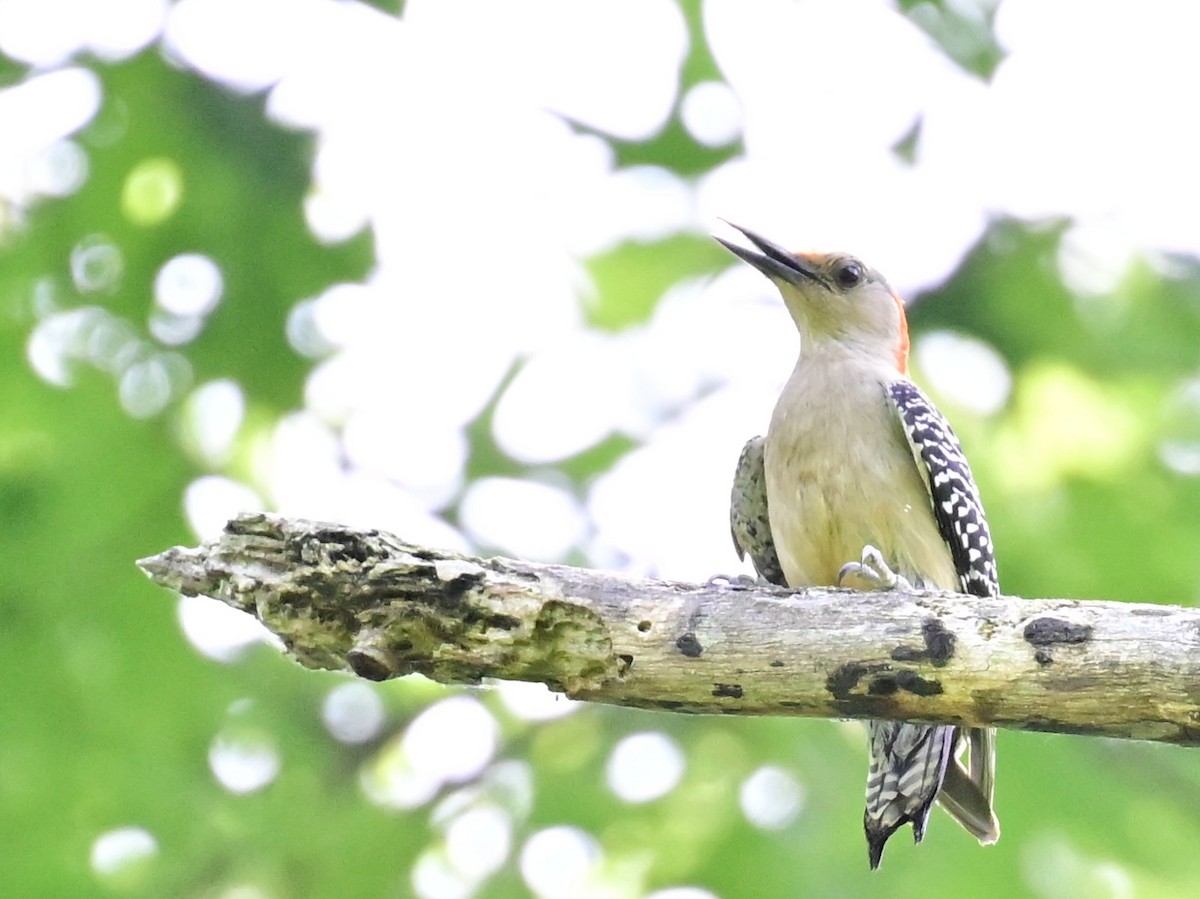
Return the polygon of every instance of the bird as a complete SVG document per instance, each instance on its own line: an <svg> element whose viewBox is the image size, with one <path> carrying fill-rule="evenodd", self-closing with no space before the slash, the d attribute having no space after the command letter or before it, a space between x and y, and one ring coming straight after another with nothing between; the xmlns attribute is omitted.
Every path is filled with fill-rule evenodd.
<svg viewBox="0 0 1200 899"><path fill-rule="evenodd" d="M731 493L730 526L738 557L749 557L760 579L784 587L847 586L859 589L928 589L998 597L999 587L993 545L979 493L960 444L946 419L908 376L909 337L904 304L880 273L845 253L793 253L747 229L730 223L754 248L716 237L717 241L775 284L800 335L798 360L775 405L766 435L749 439L739 457ZM864 823L870 868L878 869L888 838L909 823L916 843L922 841L934 800L983 845L997 841L1000 830L994 807L995 729L868 720L868 769Z"/></svg>

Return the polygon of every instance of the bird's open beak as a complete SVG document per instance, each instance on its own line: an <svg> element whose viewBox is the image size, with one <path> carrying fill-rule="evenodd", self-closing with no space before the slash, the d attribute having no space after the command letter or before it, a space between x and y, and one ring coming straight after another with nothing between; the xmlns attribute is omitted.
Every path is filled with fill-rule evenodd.
<svg viewBox="0 0 1200 899"><path fill-rule="evenodd" d="M771 279L791 284L798 284L803 281L815 281L823 284L823 279L820 274L800 257L749 230L730 222L725 222L741 233L762 252L758 253L715 236L715 239L731 252Z"/></svg>

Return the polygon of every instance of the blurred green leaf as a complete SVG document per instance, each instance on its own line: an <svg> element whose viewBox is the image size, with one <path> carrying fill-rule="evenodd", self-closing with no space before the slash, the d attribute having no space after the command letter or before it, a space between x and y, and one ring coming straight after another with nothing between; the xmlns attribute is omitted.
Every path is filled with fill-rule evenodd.
<svg viewBox="0 0 1200 899"><path fill-rule="evenodd" d="M976 0L970 3L952 2L945 0L900 0L899 7L910 20L920 28L956 63L966 71L986 79L991 78L1005 54L994 34L994 21L999 0Z"/></svg>
<svg viewBox="0 0 1200 899"><path fill-rule="evenodd" d="M701 235L681 233L648 243L627 241L607 252L590 258L586 265L595 287L595 298L584 307L587 320L592 327L613 331L643 323L649 319L663 294L680 279L716 272L728 265L728 256L711 238Z"/></svg>

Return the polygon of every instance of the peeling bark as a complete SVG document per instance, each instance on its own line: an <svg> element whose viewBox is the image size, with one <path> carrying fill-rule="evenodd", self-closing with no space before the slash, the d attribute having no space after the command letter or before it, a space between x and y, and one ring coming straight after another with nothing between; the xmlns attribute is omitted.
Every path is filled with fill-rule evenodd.
<svg viewBox="0 0 1200 899"><path fill-rule="evenodd" d="M258 617L305 667L348 670L373 681L417 673L445 683L477 683L483 677L540 682L573 698L628 706L703 713L900 719L1200 744L1200 610L1167 606L1053 599L983 598L958 594L857 593L833 588L790 591L764 586L689 584L497 558L481 559L407 544L386 533L253 513L232 520L219 540L194 549L177 547L137 563L156 583L187 595L207 595Z"/></svg>

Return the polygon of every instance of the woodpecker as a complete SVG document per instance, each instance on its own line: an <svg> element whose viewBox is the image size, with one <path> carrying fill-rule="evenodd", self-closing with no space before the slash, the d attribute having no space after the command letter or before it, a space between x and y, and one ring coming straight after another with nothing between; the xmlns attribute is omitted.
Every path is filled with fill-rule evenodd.
<svg viewBox="0 0 1200 899"><path fill-rule="evenodd" d="M909 341L904 305L881 275L854 257L842 254L794 254L750 231L735 225L756 250L716 238L721 244L775 283L801 337L799 359L777 402L766 435L748 441L739 459L731 499L731 528L738 556L749 555L760 577L783 587L852 586L860 589L923 588L993 597L1000 594L990 534L970 468L949 423L907 375ZM983 844L996 842L1000 826L993 812L994 730L870 720L867 724L869 757L864 823L871 869L878 868L887 839L906 823L911 823L915 842L921 842L934 799Z"/></svg>

